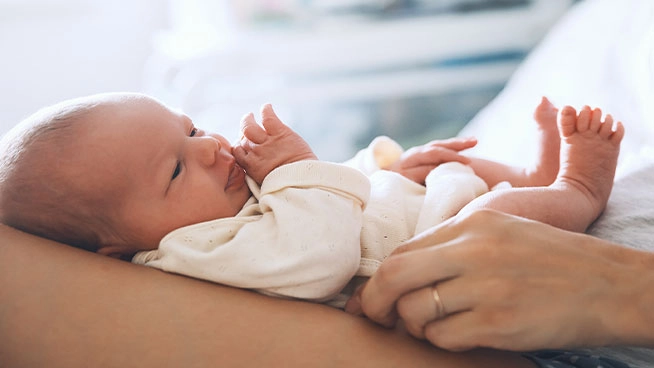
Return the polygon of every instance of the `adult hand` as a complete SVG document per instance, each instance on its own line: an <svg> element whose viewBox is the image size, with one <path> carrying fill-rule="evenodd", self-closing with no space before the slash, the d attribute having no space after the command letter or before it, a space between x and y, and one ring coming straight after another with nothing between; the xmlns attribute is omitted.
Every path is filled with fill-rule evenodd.
<svg viewBox="0 0 654 368"><path fill-rule="evenodd" d="M282 165L303 160L317 160L316 156L309 145L302 137L287 126L278 118L270 104L264 104L261 111L262 121L261 127L256 121L252 113L245 115L241 121L241 128L242 138L238 145L234 147L232 152L237 162L257 183L261 184L264 178L273 170Z"/></svg>
<svg viewBox="0 0 654 368"><path fill-rule="evenodd" d="M432 141L423 145L413 147L404 152L398 161L389 167L388 170L396 172L406 177L411 180L424 185L427 174L436 167L442 163L455 161L465 164L470 163L470 159L460 154L459 152L475 146L478 141L474 138L462 138L456 137L448 139Z"/></svg>
<svg viewBox="0 0 654 368"><path fill-rule="evenodd" d="M394 326L398 318L402 319L409 333L418 338L425 338L436 346L457 351L481 347L520 351L551 348L616 344L654 345L654 335L648 327L654 325L654 317L651 312L654 263L652 254L622 247L597 238L561 230L548 225L489 210L482 210L463 217L456 217L419 235L401 247L383 263L374 276L349 300L346 311L363 314L386 327Z"/></svg>

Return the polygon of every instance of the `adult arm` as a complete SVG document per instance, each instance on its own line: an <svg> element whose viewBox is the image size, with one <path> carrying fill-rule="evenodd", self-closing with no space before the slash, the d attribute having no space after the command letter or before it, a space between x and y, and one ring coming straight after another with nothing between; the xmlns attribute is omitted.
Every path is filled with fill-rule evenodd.
<svg viewBox="0 0 654 368"><path fill-rule="evenodd" d="M478 347L490 347L511 350L617 345L654 346L654 315L650 312L654 301L654 254L628 248L583 234L568 232L544 224L489 210L483 210L464 217L455 218L418 236L385 261L360 294L353 297L346 309L355 313L361 308L368 317L386 326L393 326L399 316L414 336L427 339L437 346L452 350L463 350ZM445 310L445 318L436 319L432 286L436 289Z"/></svg>
<svg viewBox="0 0 654 368"><path fill-rule="evenodd" d="M174 275L81 251L25 234L0 225L0 360L5 367L216 367L259 367L275 365L290 367L331 367L343 365L361 367L528 367L532 363L510 354L488 351L457 354L441 351L401 334L377 327L363 320L322 305L282 300Z"/></svg>

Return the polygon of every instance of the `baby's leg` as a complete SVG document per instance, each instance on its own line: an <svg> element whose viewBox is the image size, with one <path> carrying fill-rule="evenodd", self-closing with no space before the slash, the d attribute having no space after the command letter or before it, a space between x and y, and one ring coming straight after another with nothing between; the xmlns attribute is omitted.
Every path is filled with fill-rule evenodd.
<svg viewBox="0 0 654 368"><path fill-rule="evenodd" d="M515 167L479 158L472 158L470 165L478 176L485 180L490 188L502 181L507 181L515 187L536 186L545 186L551 184L556 177L559 169L560 135L557 125L557 108L544 96L534 112L534 119L537 123L539 136L538 145L537 160L532 167Z"/></svg>
<svg viewBox="0 0 654 368"><path fill-rule="evenodd" d="M620 143L624 135L624 128L619 121L613 131L613 118L609 115L602 121L602 112L598 109L592 110L586 106L577 114L573 107L566 106L561 112L559 119L559 128L561 135L560 168L555 181L547 187L533 187L515 188L490 192L479 197L463 208L462 213L481 208L489 208L547 223L568 230L583 232L603 211L612 188L619 151Z"/></svg>
<svg viewBox="0 0 654 368"><path fill-rule="evenodd" d="M559 129L557 125L557 118L558 110L546 97L542 97L541 103L539 104L534 113L534 118L538 125L538 132L540 139L538 145L537 161L533 167L526 169L526 181L524 186L539 186L551 184L558 174L559 168L561 139Z"/></svg>
<svg viewBox="0 0 654 368"><path fill-rule="evenodd" d="M485 181L475 174L473 170L467 165L462 164L458 162L448 162L438 166L429 173L425 179L426 185L426 189L424 203L419 213L417 222L414 233L417 234L429 228L438 224L455 215L464 207L476 198L483 194L488 192L489 189Z"/></svg>

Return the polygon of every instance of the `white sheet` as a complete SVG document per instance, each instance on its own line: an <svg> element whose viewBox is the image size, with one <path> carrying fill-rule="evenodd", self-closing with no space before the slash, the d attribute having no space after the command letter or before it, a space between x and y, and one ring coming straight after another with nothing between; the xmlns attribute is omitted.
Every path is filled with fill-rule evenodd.
<svg viewBox="0 0 654 368"><path fill-rule="evenodd" d="M654 1L628 0L624 1L606 0L586 0L576 5L550 32L519 68L502 93L475 117L460 135L475 135L481 140L474 153L514 164L525 164L534 159L535 124L531 120L533 109L543 95L547 96L557 105L569 104L579 108L585 104L599 107L623 122L626 128L626 135L622 147L620 166L635 154L639 155L643 146L651 145L654 140ZM507 145L507 137L520 136L519 141ZM620 167L618 175L624 175Z"/></svg>

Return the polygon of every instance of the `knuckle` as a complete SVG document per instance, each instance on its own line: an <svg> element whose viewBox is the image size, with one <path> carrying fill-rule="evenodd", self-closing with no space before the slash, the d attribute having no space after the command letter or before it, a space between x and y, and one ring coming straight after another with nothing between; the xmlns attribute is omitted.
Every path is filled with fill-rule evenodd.
<svg viewBox="0 0 654 368"><path fill-rule="evenodd" d="M410 320L404 320L403 319L406 330L410 333L409 334L416 338L421 339L425 338L424 337L423 330L422 326Z"/></svg>
<svg viewBox="0 0 654 368"><path fill-rule="evenodd" d="M475 345L468 343L464 343L456 333L451 333L444 331L442 331L438 328L429 328L425 333L425 338L429 341L434 345L449 351L458 352L468 350L474 347Z"/></svg>
<svg viewBox="0 0 654 368"><path fill-rule="evenodd" d="M414 327L410 328L407 325L407 330L411 336L415 337L413 338L421 339L421 340L425 338L421 328Z"/></svg>
<svg viewBox="0 0 654 368"><path fill-rule="evenodd" d="M366 316L372 320L378 322L381 316L379 312L375 307L374 305L370 305L369 303L365 303L365 299L362 299L361 308L361 310L365 316Z"/></svg>
<svg viewBox="0 0 654 368"><path fill-rule="evenodd" d="M394 286L399 274L406 268L406 262L404 261L404 257L398 256L391 256L386 259L375 273L373 277L377 279L378 283L385 288L392 289Z"/></svg>
<svg viewBox="0 0 654 368"><path fill-rule="evenodd" d="M388 259L387 263L385 263L375 272L374 277L379 285L379 289L387 289L394 280L395 277L393 275L397 273L397 269L396 262L393 261L393 257Z"/></svg>
<svg viewBox="0 0 654 368"><path fill-rule="evenodd" d="M394 325L395 321L393 315L389 315L385 313L385 311L376 306L365 302L365 299L362 299L361 308L363 314L371 320L385 327L390 328Z"/></svg>
<svg viewBox="0 0 654 368"><path fill-rule="evenodd" d="M415 319L411 317L413 317L414 313L412 313L412 302L410 298L403 297L398 300L396 304L397 313L405 322L407 326L412 328L416 330L417 325Z"/></svg>

